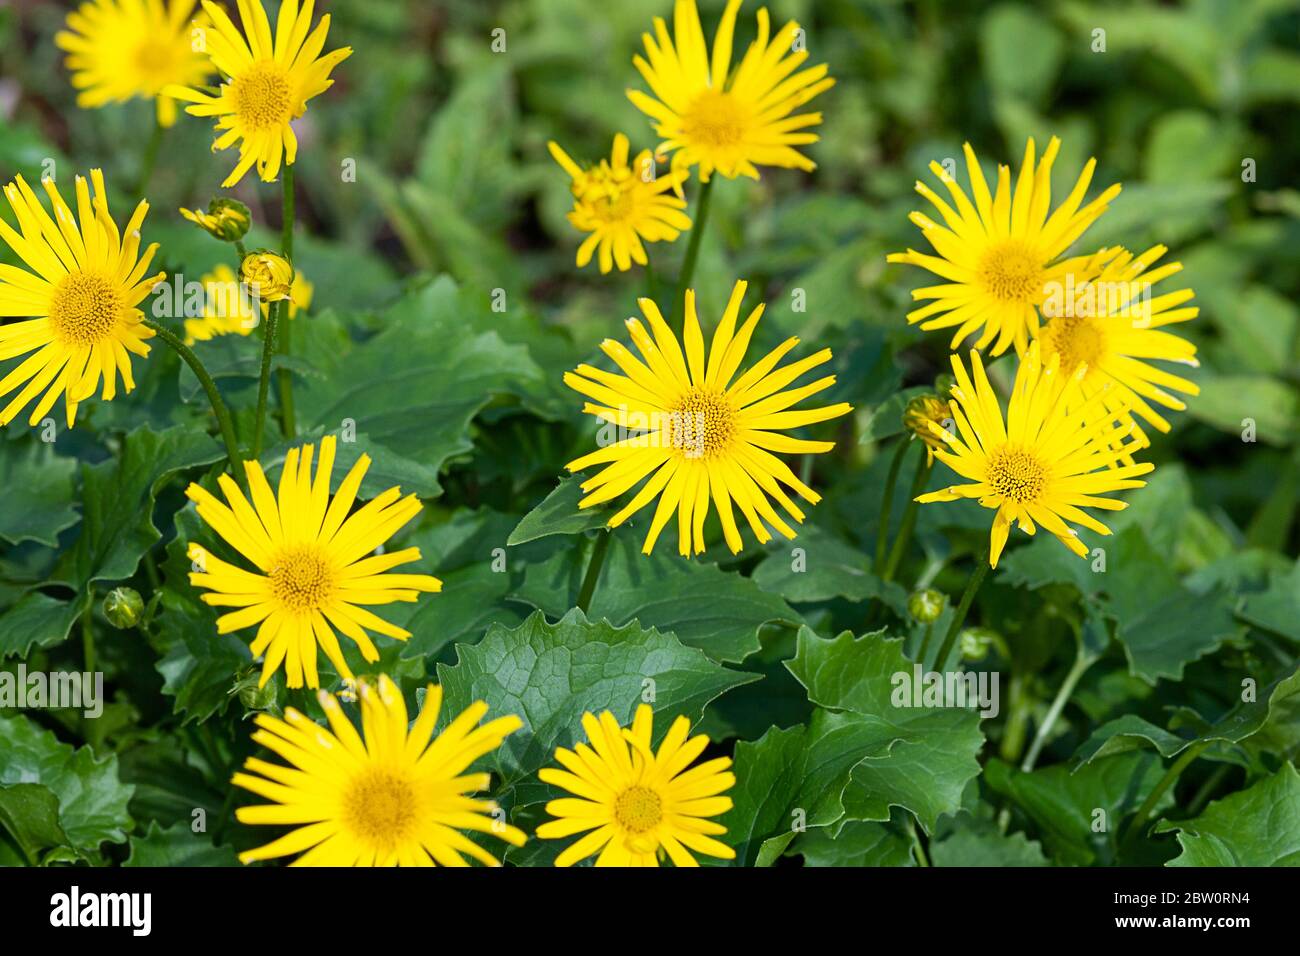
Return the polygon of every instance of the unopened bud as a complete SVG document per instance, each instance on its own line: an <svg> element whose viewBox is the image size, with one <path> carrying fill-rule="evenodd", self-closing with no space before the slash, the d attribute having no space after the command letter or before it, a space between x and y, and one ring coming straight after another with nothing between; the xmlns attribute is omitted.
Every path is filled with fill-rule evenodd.
<svg viewBox="0 0 1300 956"><path fill-rule="evenodd" d="M118 587L109 592L103 601L102 608L105 616L111 625L118 629L128 629L136 626L143 616L144 602L138 591L128 587Z"/></svg>

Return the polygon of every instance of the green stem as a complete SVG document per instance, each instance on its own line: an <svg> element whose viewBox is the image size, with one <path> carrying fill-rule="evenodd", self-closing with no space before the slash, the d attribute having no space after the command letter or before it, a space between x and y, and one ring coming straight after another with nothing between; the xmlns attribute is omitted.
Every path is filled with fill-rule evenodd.
<svg viewBox="0 0 1300 956"><path fill-rule="evenodd" d="M916 523L918 512L918 503L916 499L923 491L929 479L932 463L929 455L923 453L917 465L899 533L894 542L881 577L886 582L891 581L910 541Z"/></svg>
<svg viewBox="0 0 1300 956"><path fill-rule="evenodd" d="M1122 842L1129 843L1139 836L1149 817L1161 798L1174 784L1183 771L1209 746L1210 741L1201 741L1188 747L1168 769L1140 807L1129 825Z"/></svg>
<svg viewBox="0 0 1300 956"><path fill-rule="evenodd" d="M284 257L292 262L293 257L295 205L294 170L293 165L285 165L282 171L282 229L281 250Z"/></svg>
<svg viewBox="0 0 1300 956"><path fill-rule="evenodd" d="M907 440L899 439L887 476L879 516L879 522L874 565L874 572L879 575L883 570L886 559L886 552L893 499L898 476L902 463L910 444Z"/></svg>
<svg viewBox="0 0 1300 956"><path fill-rule="evenodd" d="M678 281L675 298L671 312L675 319L674 326L680 329L684 323L684 301L686 292L691 286L698 257L701 240L708 219L713 181L712 177L708 182L701 184L686 251ZM680 323L675 320L680 316Z"/></svg>
<svg viewBox="0 0 1300 956"><path fill-rule="evenodd" d="M87 673L93 673L95 669L96 659L94 642L93 623L94 594L92 589L89 593L89 600L86 608L82 616L82 637L84 668Z"/></svg>
<svg viewBox="0 0 1300 956"><path fill-rule="evenodd" d="M1032 770L1042 750L1055 723L1082 676L1098 658L1086 654L1080 649L1073 664L1062 683L1035 735L1020 767L1021 771L1027 773Z"/></svg>
<svg viewBox="0 0 1300 956"><path fill-rule="evenodd" d="M585 615L589 609L603 565L612 534L607 530L600 533L594 546L586 573L582 584L577 602L577 606Z"/></svg>
<svg viewBox="0 0 1300 956"><path fill-rule="evenodd" d="M247 256L246 248L242 240L235 240L234 244L239 260L239 267L236 271L238 274L242 268L243 261Z"/></svg>
<svg viewBox="0 0 1300 956"><path fill-rule="evenodd" d="M254 439L252 455L254 460L259 459L263 448L264 434L272 362L276 347L276 333L285 299L270 303L264 335L263 351L256 409Z"/></svg>
<svg viewBox="0 0 1300 956"><path fill-rule="evenodd" d="M925 867L930 867L931 865L922 842L918 833L915 821L909 815L908 822L908 828L916 857L918 866Z"/></svg>
<svg viewBox="0 0 1300 956"><path fill-rule="evenodd" d="M239 484L243 486L246 479L243 466L243 461L235 435L232 419L213 380L196 354L169 330L146 317L143 322L156 333L160 339L170 346L191 369L203 388L218 422L219 429L226 447L230 468Z"/></svg>
<svg viewBox="0 0 1300 956"><path fill-rule="evenodd" d="M283 257L293 265L295 200L293 165L284 167L282 175L283 196L282 207L282 230L281 249ZM286 438L292 440L296 434L296 420L292 386L292 374L288 368L280 368L277 373L283 431ZM280 336L279 353L288 356L291 348L291 327L288 317L289 304L286 304L280 318L285 320L280 325Z"/></svg>
<svg viewBox="0 0 1300 956"><path fill-rule="evenodd" d="M980 556L968 582L936 659L936 668L943 667L964 623L975 596L989 571L989 552L986 547Z"/></svg>
<svg viewBox="0 0 1300 956"><path fill-rule="evenodd" d="M146 194L153 175L163 136L164 128L155 120L152 132L141 161L141 167L137 190L137 203L146 198Z"/></svg>
<svg viewBox="0 0 1300 956"><path fill-rule="evenodd" d="M922 665L926 665L926 655L930 645L934 628L934 621L928 621L926 626L920 646L917 658L917 662L921 663Z"/></svg>
<svg viewBox="0 0 1300 956"><path fill-rule="evenodd" d="M1187 807L1188 817L1193 818L1199 815L1211 796L1233 768L1232 764L1222 763L1210 774L1196 792Z"/></svg>

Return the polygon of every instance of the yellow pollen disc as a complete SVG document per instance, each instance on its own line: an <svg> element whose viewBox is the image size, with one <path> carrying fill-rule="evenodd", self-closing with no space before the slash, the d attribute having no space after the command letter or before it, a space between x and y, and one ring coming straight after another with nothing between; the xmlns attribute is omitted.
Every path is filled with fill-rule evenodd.
<svg viewBox="0 0 1300 956"><path fill-rule="evenodd" d="M148 37L136 50L133 63L141 73L162 85L168 82L176 71L177 51L174 44Z"/></svg>
<svg viewBox="0 0 1300 956"><path fill-rule="evenodd" d="M736 415L729 399L722 392L693 387L679 401L670 414L669 435L671 446L682 453L685 458L708 459L728 450L736 432Z"/></svg>
<svg viewBox="0 0 1300 956"><path fill-rule="evenodd" d="M383 769L368 769L354 779L343 794L341 819L346 829L365 841L381 846L391 846L410 837L418 824L418 794L412 782L405 777Z"/></svg>
<svg viewBox="0 0 1300 956"><path fill-rule="evenodd" d="M984 254L977 269L980 280L988 293L997 300L1010 302L1038 302L1044 294L1043 270L1039 260L1027 245L1013 238L999 243Z"/></svg>
<svg viewBox="0 0 1300 956"><path fill-rule="evenodd" d="M279 556L269 576L272 593L284 607L293 612L302 612L318 609L329 601L333 594L336 586L334 571L318 550L310 546L285 550Z"/></svg>
<svg viewBox="0 0 1300 956"><path fill-rule="evenodd" d="M732 147L740 144L750 123L733 96L725 92L710 90L699 95L682 117L683 138L690 142L716 148Z"/></svg>
<svg viewBox="0 0 1300 956"><path fill-rule="evenodd" d="M260 130L283 125L290 120L293 103L293 91L286 73L275 64L262 62L254 65L250 71L233 80L232 94L239 120L250 130Z"/></svg>
<svg viewBox="0 0 1300 956"><path fill-rule="evenodd" d="M634 834L647 832L659 824L662 819L662 801L658 793L646 787L634 786L622 792L615 801L614 814L616 821L626 830Z"/></svg>
<svg viewBox="0 0 1300 956"><path fill-rule="evenodd" d="M1068 375L1073 372L1085 362L1090 369L1097 367L1100 360L1107 352L1106 332L1098 323L1086 317L1072 316L1052 319L1043 329L1041 336L1044 349L1043 353L1045 360L1054 352L1060 355L1060 370Z"/></svg>
<svg viewBox="0 0 1300 956"><path fill-rule="evenodd" d="M1010 446L1001 446L990 455L987 466L986 483L993 489L994 493L1019 504L1032 503L1041 497L1047 485L1048 473L1040 460L1028 451Z"/></svg>
<svg viewBox="0 0 1300 956"><path fill-rule="evenodd" d="M79 271L70 273L59 282L51 298L49 318L54 335L65 345L79 346L92 345L107 338L113 333L126 309L119 287L106 276Z"/></svg>

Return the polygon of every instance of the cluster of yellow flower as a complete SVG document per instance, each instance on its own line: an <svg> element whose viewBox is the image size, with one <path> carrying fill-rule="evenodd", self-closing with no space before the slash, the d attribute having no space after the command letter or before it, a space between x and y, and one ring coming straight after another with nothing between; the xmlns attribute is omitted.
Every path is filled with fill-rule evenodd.
<svg viewBox="0 0 1300 956"><path fill-rule="evenodd" d="M890 262L918 265L947 281L913 291L913 298L929 302L906 316L926 330L955 328L950 347L977 333L969 376L958 354L950 356L957 383L952 388L951 425L945 428L931 417L919 425L936 457L969 482L918 497L920 503L970 498L995 511L988 561L995 568L1014 521L1031 536L1040 524L1080 557L1089 554L1070 522L1107 536L1110 529L1081 509L1122 510L1127 504L1102 495L1142 485L1153 465L1135 462L1132 454L1150 445L1134 414L1166 433L1171 425L1150 403L1181 411L1186 405L1168 390L1197 395L1197 385L1146 362L1151 358L1196 366L1194 345L1162 328L1197 317L1190 288L1152 296L1152 286L1182 269L1177 262L1149 269L1168 250L1158 245L1135 257L1120 246L1062 258L1121 191L1116 184L1083 205L1096 163L1090 158L1068 196L1054 211L1051 207L1051 171L1061 143L1054 136L1038 161L1031 138L1013 190L1009 166L999 165L996 190L991 193L971 145L963 146L973 200L940 163L929 167L948 192L952 205L919 180L915 189L937 209L943 224L918 211L910 215L936 254L911 251L888 256ZM1021 358L1005 415L984 371L979 349L997 357L1012 346Z"/></svg>

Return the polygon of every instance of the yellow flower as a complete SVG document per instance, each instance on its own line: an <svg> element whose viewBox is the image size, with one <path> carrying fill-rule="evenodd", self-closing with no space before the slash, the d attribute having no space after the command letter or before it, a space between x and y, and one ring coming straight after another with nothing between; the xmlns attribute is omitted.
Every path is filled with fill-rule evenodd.
<svg viewBox="0 0 1300 956"><path fill-rule="evenodd" d="M1200 308L1183 305L1195 296L1189 288L1152 297L1151 286L1183 269L1177 261L1146 272L1168 249L1159 244L1137 257L1122 249L1108 250L1113 256L1095 279L1076 282L1069 276L1061 300L1044 304L1045 323L1037 333L1044 360L1058 354L1062 372L1071 373L1082 368L1081 400L1102 394L1107 412L1131 422L1130 409L1162 432L1170 431L1170 423L1151 406L1150 401L1181 412L1187 406L1165 389L1173 389L1195 397L1200 391L1195 383L1155 367L1144 359L1158 359L1198 367L1195 345L1160 328L1196 318Z"/></svg>
<svg viewBox="0 0 1300 956"><path fill-rule="evenodd" d="M241 278L262 303L266 303L289 299L294 278L294 270L290 262L281 256L274 253L261 251L247 254L241 262L240 271Z"/></svg>
<svg viewBox="0 0 1300 956"><path fill-rule="evenodd" d="M952 424L951 404L935 395L921 395L910 400L904 411L903 420L904 427L916 438L924 442L928 461L933 462L934 451L944 447L941 439L936 436L932 426L936 426L943 431Z"/></svg>
<svg viewBox="0 0 1300 956"><path fill-rule="evenodd" d="M544 823L536 829L539 839L563 838L591 830L563 851L556 860L556 866L569 866L599 852L597 867L657 867L664 852L675 866L699 866L691 851L726 860L735 859L734 849L712 838L726 833L725 827L708 819L731 810L734 801L721 794L736 784L729 757L718 757L687 769L709 744L704 734L689 738L690 720L679 715L655 753L651 748L652 708L641 703L630 729L622 729L611 712L583 715L582 722L591 746L579 742L573 751L558 747L554 757L566 769L544 768L539 779L577 795L550 801L545 809L557 819Z"/></svg>
<svg viewBox="0 0 1300 956"><path fill-rule="evenodd" d="M496 803L468 796L489 786L489 773L464 773L476 759L499 748L505 737L523 725L514 714L477 726L489 707L477 701L433 737L442 699L442 688L429 684L420 713L408 729L408 713L400 691L387 676L380 676L377 689L359 683L362 715L360 734L335 697L322 691L317 695L331 728L321 727L291 707L283 720L260 713L252 740L283 758L291 767L250 757L231 783L270 800L270 804L241 807L235 813L240 823L296 826L291 832L269 844L240 854L243 863L303 853L291 866L467 866L466 855L490 866L499 865L494 857L460 831L488 832L517 847L526 841L524 832L495 820Z"/></svg>
<svg viewBox="0 0 1300 956"><path fill-rule="evenodd" d="M90 0L66 16L67 29L55 34L55 44L69 54L64 63L72 73L72 85L81 91L76 102L83 108L96 108L138 97L155 100L158 123L166 128L174 124L177 114L176 101L162 91L170 85L203 86L211 72L209 59L195 39L206 31L207 19L202 13L192 17L196 0Z"/></svg>
<svg viewBox="0 0 1300 956"><path fill-rule="evenodd" d="M218 479L228 505L194 483L185 491L208 526L255 566L253 572L222 561L193 541L187 552L199 570L189 575L192 586L209 590L201 598L208 605L237 608L217 619L220 634L260 625L250 648L255 657L266 654L259 686L263 686L283 663L289 687L318 687L317 645L344 679L354 676L342 654L335 628L354 641L367 662L379 659L367 629L404 641L411 633L388 623L362 606L417 601L419 592L440 592L442 583L430 575L385 573L397 566L422 558L416 546L386 553L374 552L421 511L423 505L413 494L402 498L400 488L390 488L348 516L371 459L362 454L331 500L330 487L336 448L334 436L324 437L314 481L312 475L313 444L288 451L276 494L272 491L258 462L245 462L252 504L228 474Z"/></svg>
<svg viewBox="0 0 1300 956"><path fill-rule="evenodd" d="M237 184L254 164L262 181L275 182L283 165L295 163L298 143L290 122L304 115L308 101L328 89L334 83L328 76L335 66L351 54L351 48L342 48L320 57L331 21L327 13L310 33L314 1L283 0L279 10L274 39L262 0L237 0L244 33L239 31L220 7L206 0L202 4L214 24L207 34L207 47L213 65L227 80L215 96L187 84L170 86L163 92L191 104L185 110L192 115L219 117L215 127L220 134L213 145L214 151L226 149L239 142L240 160L222 185L225 189Z"/></svg>
<svg viewBox="0 0 1300 956"><path fill-rule="evenodd" d="M228 242L236 242L245 236L251 225L251 215L247 206L235 200L224 198L211 200L208 213L182 208L179 211L183 217L199 226L215 238Z"/></svg>
<svg viewBox="0 0 1300 956"><path fill-rule="evenodd" d="M600 271L608 274L615 263L620 271L628 271L633 261L644 266L649 262L642 242L675 241L683 230L691 228L691 220L682 211L686 206L685 200L666 193L670 190L679 190L688 173L683 170L655 178L655 157L645 149L628 165L629 141L622 133L615 135L611 158L590 169L581 169L555 141L547 144L552 157L571 176L574 208L567 217L574 227L590 234L578 249L576 263L579 268L585 267L598 249Z"/></svg>
<svg viewBox="0 0 1300 956"><path fill-rule="evenodd" d="M299 311L306 311L310 308L314 295L314 285L306 279L301 272L295 271L287 296L288 304L287 314L290 319L295 318ZM261 309L263 316L269 315L269 305L264 299L261 303Z"/></svg>
<svg viewBox="0 0 1300 956"><path fill-rule="evenodd" d="M685 296L685 354L654 302L645 298L638 301L653 330L653 339L638 319L627 319L627 327L644 360L638 359L624 345L608 339L600 346L625 374L614 374L585 364L563 377L568 386L593 399L582 410L616 426L628 435L566 465L571 472L602 464L609 466L583 483L582 509L612 500L649 477L630 502L607 521L615 528L658 496L659 501L642 551L648 554L674 511L678 514L678 549L683 556L704 551L703 527L712 503L717 507L726 542L734 554L744 546L731 509L734 498L760 543L771 540L764 521L791 540L796 533L770 505L770 495L799 523L805 515L780 486L788 486L813 505L821 498L771 452L801 454L828 452L835 443L792 438L781 432L838 417L852 410L847 403L796 411L793 405L835 384L835 376L826 376L802 387L786 390L799 376L831 359L829 348L778 369L777 364L800 340L791 337L735 379L764 308L759 304L737 332L737 320L747 283L737 282L706 357L692 289Z"/></svg>
<svg viewBox="0 0 1300 956"><path fill-rule="evenodd" d="M248 336L259 323L252 307L251 296L244 296L244 287L232 269L224 264L217 264L211 273L203 275L200 280L204 291L204 314L198 318L186 319L184 323L186 345L192 345L197 341L208 341L214 338L230 334Z"/></svg>
<svg viewBox="0 0 1300 956"><path fill-rule="evenodd" d="M1005 419L977 351L970 352L974 382L956 354L951 357L957 383L952 389L957 437L934 425L932 431L947 447L934 455L969 482L915 498L921 503L976 498L981 506L996 510L990 538L990 565L995 568L1014 520L1031 536L1039 524L1077 554L1085 558L1089 552L1067 520L1105 536L1112 532L1082 509L1086 507L1118 511L1127 503L1100 496L1113 491L1146 485L1138 477L1154 470L1150 463L1118 466L1117 461L1143 445L1140 441L1123 442L1132 429L1104 413L1104 396L1099 394L1086 402L1079 400L1080 374L1064 375L1055 356L1043 367L1036 342L1031 345L1018 370Z"/></svg>
<svg viewBox="0 0 1300 956"><path fill-rule="evenodd" d="M821 113L790 114L835 83L824 65L795 72L808 57L807 51L791 52L800 27L793 20L771 38L768 9L760 8L757 15L758 35L732 72L732 42L735 23L742 0L729 0L709 53L695 0L676 0L673 17L675 35L672 39L662 18L654 18L655 37L643 35L647 57L635 56L634 63L654 95L629 89L631 102L655 121L655 130L665 140L660 150L677 151L673 167L700 165L700 179L707 183L715 169L728 179L743 175L758 179L758 165L812 170L816 165L795 147L817 142L820 137L805 130L823 122Z"/></svg>
<svg viewBox="0 0 1300 956"><path fill-rule="evenodd" d="M150 349L145 340L154 336L138 306L165 274L145 275L158 247L153 243L140 255L141 229L149 204L141 200L121 235L110 215L102 173L92 169L93 196L83 176L75 179L76 217L51 179L42 182L55 213L52 219L21 175L5 187L5 195L17 218L21 235L0 218L0 236L30 271L0 263L0 318L28 318L0 326L0 362L26 355L25 359L0 380L0 398L25 385L0 413L0 425L6 425L44 389L28 421L35 427L62 394L65 400L67 425L72 428L79 403L92 396L103 379L103 400L114 399L119 373L127 393L134 389L130 355L148 356Z"/></svg>
<svg viewBox="0 0 1300 956"><path fill-rule="evenodd" d="M991 195L973 149L963 145L974 202L938 162L930 163L931 172L947 187L956 209L918 180L915 189L939 211L943 226L919 211L909 215L938 255L909 251L888 255L887 261L922 266L948 282L912 291L913 299L934 300L908 314L908 321L926 330L956 328L950 346L955 349L964 338L982 330L974 348L992 346L991 355L1000 355L1011 345L1022 355L1040 320L1039 308L1054 286L1070 274L1085 279L1095 276L1106 256L1059 258L1106 209L1122 188L1114 184L1086 205L1081 205L1094 173L1095 158L1088 161L1067 199L1051 213L1051 170L1061 142L1055 136L1036 165L1034 141L1030 138L1014 191L1009 166L1000 166L996 191Z"/></svg>

